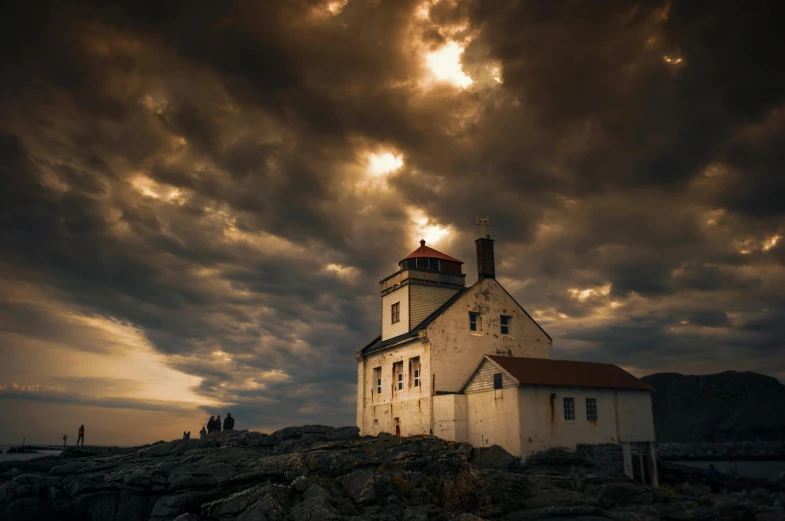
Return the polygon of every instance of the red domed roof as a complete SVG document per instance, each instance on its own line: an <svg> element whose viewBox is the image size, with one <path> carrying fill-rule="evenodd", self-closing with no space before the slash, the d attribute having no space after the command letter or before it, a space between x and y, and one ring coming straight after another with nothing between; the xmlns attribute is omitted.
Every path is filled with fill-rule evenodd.
<svg viewBox="0 0 785 521"><path fill-rule="evenodd" d="M425 245L425 240L420 240L421 245L415 250L403 259L401 262L408 259L419 258L433 258L463 264L463 262L457 259L447 255Z"/></svg>

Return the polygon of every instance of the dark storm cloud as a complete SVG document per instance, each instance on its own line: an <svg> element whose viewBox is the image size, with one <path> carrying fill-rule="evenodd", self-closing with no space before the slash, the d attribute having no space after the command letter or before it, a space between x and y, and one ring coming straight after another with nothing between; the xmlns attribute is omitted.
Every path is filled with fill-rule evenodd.
<svg viewBox="0 0 785 521"><path fill-rule="evenodd" d="M785 49L775 25L784 7L775 1L748 10L729 2L714 2L710 9L691 2L437 2L426 20L413 15L418 2L350 1L337 16L327 15L322 1L285 2L135 2L15 3L2 23L9 40L0 107L9 117L0 130L0 267L6 276L53 288L63 308L136 326L173 368L203 378L197 391L267 425L309 421L349 423L353 414L354 352L379 331L376 283L412 248L408 206L453 229L449 253L465 259L469 282L473 281L473 215L491 215L500 273L516 287L515 296L529 311L540 311L558 352L611 361L655 371L681 358L684 370L720 370L749 353L755 370L785 371L766 359L779 345L783 250L783 204L776 195L782 183L785 80ZM419 87L422 48L435 49L458 34L470 37L462 66L477 82L469 89ZM8 302L0 310L2 330L49 341L77 337L48 307L27 302ZM362 154L379 145L403 154L405 165L387 179L387 191L361 188ZM715 366L694 365L718 345L725 346ZM498 64L502 83L478 80Z"/></svg>

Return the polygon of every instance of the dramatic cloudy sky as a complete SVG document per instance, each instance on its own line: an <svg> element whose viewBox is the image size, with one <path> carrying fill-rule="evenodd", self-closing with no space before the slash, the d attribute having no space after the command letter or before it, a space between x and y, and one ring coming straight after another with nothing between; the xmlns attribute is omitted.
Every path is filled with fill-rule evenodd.
<svg viewBox="0 0 785 521"><path fill-rule="evenodd" d="M231 411L241 427L265 429L304 423L353 424L357 351L379 332L378 283L423 237L436 248L466 261L467 281L474 282L475 215L491 217L499 279L554 338L553 357L616 362L639 376L660 371L707 373L730 369L759 371L785 380L785 146L785 41L781 36L784 4L777 0L737 8L737 2L649 1L344 0L46 2L12 1L0 18L4 39L0 93L0 412L4 422L0 441L56 442L65 431L74 440L79 423L87 424L88 443L141 443L198 431L207 415Z"/></svg>

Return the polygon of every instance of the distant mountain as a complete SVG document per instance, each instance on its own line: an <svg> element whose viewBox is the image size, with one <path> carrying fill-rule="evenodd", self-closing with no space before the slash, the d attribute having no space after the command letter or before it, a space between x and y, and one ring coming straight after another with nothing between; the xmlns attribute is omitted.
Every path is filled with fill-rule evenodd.
<svg viewBox="0 0 785 521"><path fill-rule="evenodd" d="M695 442L700 441L718 442L767 440L776 441L785 441L785 386L775 378L752 372L727 371L719 374L697 376L674 373L659 373L643 377L642 381L654 388L653 407L657 441Z"/></svg>

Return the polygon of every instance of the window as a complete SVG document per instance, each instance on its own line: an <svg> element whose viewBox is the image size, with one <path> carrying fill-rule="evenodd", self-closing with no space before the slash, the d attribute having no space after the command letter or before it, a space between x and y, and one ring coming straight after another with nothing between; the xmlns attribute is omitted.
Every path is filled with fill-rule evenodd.
<svg viewBox="0 0 785 521"><path fill-rule="evenodd" d="M597 398L586 398L586 415L588 421L597 421L598 417L597 402Z"/></svg>
<svg viewBox="0 0 785 521"><path fill-rule="evenodd" d="M493 376L493 381L494 389L502 389L502 373L495 373Z"/></svg>
<svg viewBox="0 0 785 521"><path fill-rule="evenodd" d="M414 357L409 360L409 380L408 387L420 387L420 378L421 372L420 357Z"/></svg>
<svg viewBox="0 0 785 521"><path fill-rule="evenodd" d="M475 313L471 312L469 313L470 325L470 331L475 332L479 331L480 324L479 317L479 313Z"/></svg>
<svg viewBox="0 0 785 521"><path fill-rule="evenodd" d="M575 407L574 398L570 397L563 398L564 418L566 420L575 420Z"/></svg>
<svg viewBox="0 0 785 521"><path fill-rule="evenodd" d="M398 302L391 305L391 323L396 323L400 321L400 302Z"/></svg>
<svg viewBox="0 0 785 521"><path fill-rule="evenodd" d="M501 332L501 334L506 335L510 334L509 333L509 327L511 319L511 317L502 315L500 318Z"/></svg>
<svg viewBox="0 0 785 521"><path fill-rule="evenodd" d="M373 369L374 381L376 388L376 393L381 395L382 391L382 384L381 371L381 367L378 367Z"/></svg>
<svg viewBox="0 0 785 521"><path fill-rule="evenodd" d="M403 389L403 378L404 374L403 367L403 361L393 363L393 381L395 386L394 389L399 391Z"/></svg>

